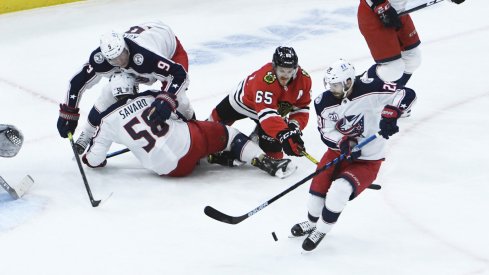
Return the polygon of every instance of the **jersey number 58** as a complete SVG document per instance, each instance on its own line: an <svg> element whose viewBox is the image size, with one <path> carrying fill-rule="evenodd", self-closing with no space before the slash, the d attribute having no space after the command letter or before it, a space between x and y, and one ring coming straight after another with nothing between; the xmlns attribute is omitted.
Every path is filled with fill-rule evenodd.
<svg viewBox="0 0 489 275"><path fill-rule="evenodd" d="M125 129L131 137L132 139L137 140L144 138L149 143L142 148L149 153L154 147L156 142L156 138L164 136L168 131L169 126L165 123L164 123L158 127L152 127L147 117L151 108L147 108L139 117L135 117L128 122L124 126ZM151 133L146 130L141 130L143 131L136 132L133 127L136 125L141 123L140 119L142 119L145 123L151 130Z"/></svg>

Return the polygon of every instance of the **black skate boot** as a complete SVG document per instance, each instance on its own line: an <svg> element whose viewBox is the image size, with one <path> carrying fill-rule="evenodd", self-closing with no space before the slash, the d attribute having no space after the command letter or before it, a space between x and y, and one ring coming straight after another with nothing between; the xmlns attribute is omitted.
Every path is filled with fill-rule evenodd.
<svg viewBox="0 0 489 275"><path fill-rule="evenodd" d="M315 249L325 236L326 234L314 229L309 235L303 242L302 247L305 251L311 251Z"/></svg>
<svg viewBox="0 0 489 275"><path fill-rule="evenodd" d="M276 176L280 178L284 178L288 176L294 172L297 168L297 166L293 165L290 159L274 159L264 154L257 158L253 158L251 162L252 165L257 167L273 176Z"/></svg>
<svg viewBox="0 0 489 275"><path fill-rule="evenodd" d="M242 162L233 156L232 156L231 152L227 151L224 151L209 155L208 155L207 159L209 163L213 164L214 163L229 167L233 167L240 166L244 164L244 162Z"/></svg>
<svg viewBox="0 0 489 275"><path fill-rule="evenodd" d="M316 228L315 225L314 225L308 221L305 221L294 225L291 229L291 234L296 237L304 236L309 234Z"/></svg>

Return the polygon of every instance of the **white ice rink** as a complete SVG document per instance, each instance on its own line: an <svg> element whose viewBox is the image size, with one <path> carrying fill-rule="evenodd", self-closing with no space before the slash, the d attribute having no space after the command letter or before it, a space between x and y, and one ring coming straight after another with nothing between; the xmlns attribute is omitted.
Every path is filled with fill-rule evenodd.
<svg viewBox="0 0 489 275"><path fill-rule="evenodd" d="M468 0L459 6L447 1L411 14L422 41L423 64L407 84L417 92L418 100L411 117L400 122L401 132L391 139L387 158L376 182L384 187L379 191L367 190L358 198L348 204L337 224L313 253L301 254L302 239L288 239L290 226L306 218L308 182L239 225L222 224L205 216L203 210L207 204L233 216L244 214L314 171L315 166L305 158L294 158L300 169L285 180L273 178L251 166L232 169L203 163L190 177L178 179L161 178L142 168L130 153L110 159L106 168L98 170L85 169L95 199L103 199L113 192L112 197L97 209L91 207L68 140L60 138L57 131L58 103L64 100L69 80L81 67L98 44L99 35L112 29L122 31L141 22L158 19L170 24L191 57L189 96L195 106L198 118L204 119L232 86L271 59L273 51L277 45L293 45L299 56L299 62L312 76L314 98L323 91L322 78L325 67L341 56L355 64L358 74L374 62L357 27L356 12L358 0L247 1L189 0L91 0L66 5L0 15L0 123L14 124L22 130L26 139L19 155L11 159L0 158L0 176L11 182L18 181L27 173L37 182L22 199L15 201L0 189L0 275L42 275L227 274L419 274L462 275L489 274L489 156L488 73L489 25L487 0ZM325 150L317 132L315 116L313 112L304 134L307 151L319 159ZM84 93L81 108L85 118L105 81ZM252 122L244 121L235 125L245 133L251 132ZM273 241L271 231L277 232L278 242Z"/></svg>

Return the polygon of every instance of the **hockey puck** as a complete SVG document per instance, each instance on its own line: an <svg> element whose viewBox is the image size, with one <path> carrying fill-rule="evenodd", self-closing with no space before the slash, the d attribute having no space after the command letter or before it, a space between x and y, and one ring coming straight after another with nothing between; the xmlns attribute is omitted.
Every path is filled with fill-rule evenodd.
<svg viewBox="0 0 489 275"><path fill-rule="evenodd" d="M275 233L276 232L273 232L271 233L274 240L277 241L278 241L278 239Z"/></svg>

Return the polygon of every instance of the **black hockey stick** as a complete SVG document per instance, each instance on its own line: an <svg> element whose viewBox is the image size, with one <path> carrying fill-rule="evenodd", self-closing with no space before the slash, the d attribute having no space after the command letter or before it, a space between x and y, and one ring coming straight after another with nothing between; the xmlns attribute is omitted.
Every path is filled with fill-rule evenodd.
<svg viewBox="0 0 489 275"><path fill-rule="evenodd" d="M237 224L252 216L283 196L292 191L301 185L325 170L338 163L345 159L345 154L342 154L336 158L322 167L318 169L313 173L291 186L290 187L249 212L243 215L239 216L231 216L221 212L210 206L205 206L204 213L209 217L222 222L230 224ZM375 139L381 135L377 133L364 140L353 148L352 152L358 151L367 144Z"/></svg>
<svg viewBox="0 0 489 275"><path fill-rule="evenodd" d="M68 138L71 144L71 146L81 174L91 203L92 207L96 207L100 204L101 200L94 200L93 196L92 194L82 166L80 158L77 152L74 144L73 137L71 132L68 133Z"/></svg>
<svg viewBox="0 0 489 275"><path fill-rule="evenodd" d="M399 16L401 16L418 10L423 9L430 6L438 3L443 1L445 0L432 0L420 5L404 11L400 13L399 12Z"/></svg>
<svg viewBox="0 0 489 275"><path fill-rule="evenodd" d="M106 156L106 158L109 158L114 157L118 155L123 154L130 151L128 148L125 148L123 149L109 153Z"/></svg>

